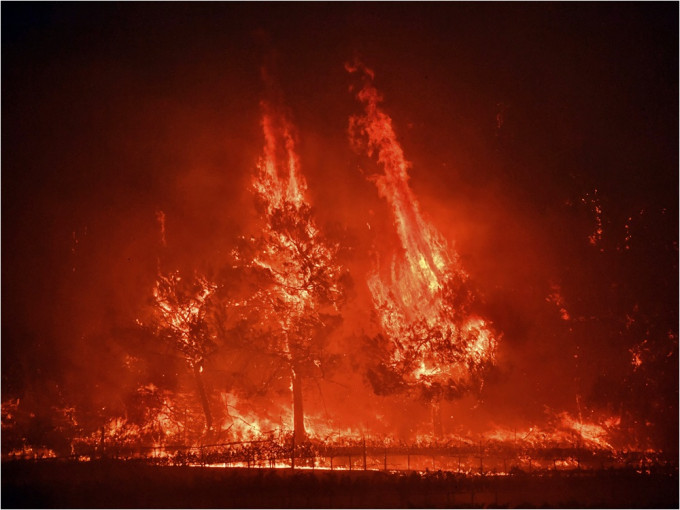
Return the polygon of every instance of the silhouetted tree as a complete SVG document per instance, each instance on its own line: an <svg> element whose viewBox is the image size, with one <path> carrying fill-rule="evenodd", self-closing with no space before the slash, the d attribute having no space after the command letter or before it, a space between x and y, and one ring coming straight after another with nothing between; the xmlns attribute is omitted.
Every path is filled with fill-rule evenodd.
<svg viewBox="0 0 680 510"><path fill-rule="evenodd" d="M216 350L215 333L208 320L208 310L211 296L216 286L203 277L197 276L191 279L184 279L177 270L167 275L160 275L153 290L154 300L154 327L159 337L179 352L193 374L204 414L207 431L212 428L212 414L202 375L206 358Z"/></svg>

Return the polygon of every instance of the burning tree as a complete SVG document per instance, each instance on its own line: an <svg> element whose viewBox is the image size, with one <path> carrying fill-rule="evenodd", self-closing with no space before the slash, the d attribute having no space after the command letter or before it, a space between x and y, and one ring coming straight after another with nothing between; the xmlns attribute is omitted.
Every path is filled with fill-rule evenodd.
<svg viewBox="0 0 680 510"><path fill-rule="evenodd" d="M306 181L299 171L299 161L296 153L292 126L284 114L275 111L269 106L263 105L264 112L262 123L265 139L264 155L257 166L258 170L253 180L253 189L256 196L256 206L262 217L261 231L257 237L252 237L234 255L257 282L251 295L239 303L244 327L240 330L260 349L273 357L290 375L290 386L293 396L294 436L297 443L306 439L303 406L303 379L322 374L327 357L323 350L330 331L340 322L339 307L344 298L343 281L348 274L334 261L339 245L327 242L316 225L306 195Z"/></svg>
<svg viewBox="0 0 680 510"><path fill-rule="evenodd" d="M473 297L468 284L469 277L462 267L455 252L433 226L425 220L417 200L408 184L409 163L405 158L392 127L392 119L378 106L382 99L372 82L373 72L365 67L347 65L348 72L362 71L363 86L356 96L364 107L363 114L350 118L350 137L354 144L365 149L370 157L375 155L384 173L372 177L380 194L391 206L397 232L403 251L393 259L389 275L383 275L378 268L369 275L368 284L384 335L378 339L384 354L382 362L368 374L377 393L388 393L408 389L419 389L425 400L432 404L435 435L442 433L439 405L442 399L456 398L482 384L485 369L494 362L496 340L486 321L471 312Z"/></svg>
<svg viewBox="0 0 680 510"><path fill-rule="evenodd" d="M205 418L206 429L211 430L213 421L208 398L202 376L205 360L217 347L212 330L207 320L210 298L217 287L203 277L198 275L193 279L183 279L178 270L165 276L160 273L153 290L155 318L154 324L159 336L180 352L188 367L193 373Z"/></svg>

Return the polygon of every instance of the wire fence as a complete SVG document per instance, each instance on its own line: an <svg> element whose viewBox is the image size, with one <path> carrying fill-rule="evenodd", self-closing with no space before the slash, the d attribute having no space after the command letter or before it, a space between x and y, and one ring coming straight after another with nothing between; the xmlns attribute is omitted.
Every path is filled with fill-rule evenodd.
<svg viewBox="0 0 680 510"><path fill-rule="evenodd" d="M286 441L267 439L192 445L176 444L146 445L106 442L76 445L70 455L58 456L35 450L3 454L3 461L15 459L60 459L81 460L112 459L144 462L156 465L179 466L197 466L344 470L351 471L440 471L470 474L504 474L549 471L599 470L617 468L628 468L647 470L654 466L667 465L672 462L659 453L627 451L593 450L577 446L546 448L529 448L506 444L450 445L383 445L362 441L341 445L318 442L304 442L298 445L291 439Z"/></svg>

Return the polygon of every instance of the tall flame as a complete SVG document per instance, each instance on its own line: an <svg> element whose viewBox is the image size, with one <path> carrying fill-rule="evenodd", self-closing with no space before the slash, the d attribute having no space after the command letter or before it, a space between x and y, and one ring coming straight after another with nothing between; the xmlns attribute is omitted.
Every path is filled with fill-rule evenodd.
<svg viewBox="0 0 680 510"><path fill-rule="evenodd" d="M311 213L311 207L306 196L307 184L300 170L299 158L295 150L295 129L285 114L274 110L270 105L263 103L262 126L265 140L264 155L260 160L252 183L254 191L266 208L263 242L252 264L269 271L275 283L276 297L287 304L286 313L278 313L279 317L286 319L282 325L284 330L288 332L291 323L306 314L314 314L318 309L320 293L322 289L321 279L327 278L333 283L342 270L333 262L337 246L325 243ZM339 294L339 289L331 282L326 290L332 294Z"/></svg>
<svg viewBox="0 0 680 510"><path fill-rule="evenodd" d="M298 208L306 203L305 194L307 187L304 177L300 172L299 159L295 151L294 129L290 122L284 115L274 113L269 105L263 102L262 126L265 140L264 155L258 163L258 172L253 181L253 186L257 194L267 198L267 211L270 215L273 210L283 208L285 204L290 204Z"/></svg>
<svg viewBox="0 0 680 510"><path fill-rule="evenodd" d="M488 362L494 362L496 341L484 319L468 314L465 310L471 299L465 285L469 277L460 264L458 256L432 224L424 218L418 201L408 183L410 163L406 160L393 128L391 119L379 106L382 98L372 82L374 73L361 65L346 65L348 72L363 71L363 86L356 96L364 107L363 114L350 118L350 134L353 142L364 141L369 156L375 156L384 173L372 177L380 194L391 206L397 233L404 253L393 259L389 278L385 278L376 270L369 275L368 285L383 328L392 341L391 362L395 365L401 364L409 371L411 380L428 384L435 381L447 381L462 382L469 379L470 373Z"/></svg>
<svg viewBox="0 0 680 510"><path fill-rule="evenodd" d="M262 348L287 362L291 375L291 390L293 394L295 435L297 439L304 439L304 428L301 380L320 367L321 348L312 341L315 334L326 326L324 315L338 313L337 304L342 298L340 279L344 271L335 261L338 245L325 241L314 220L311 207L306 197L306 182L300 171L299 159L295 151L294 128L285 113L264 102L262 124L265 141L264 152L253 180L253 189L264 211L261 235L251 238L255 253L246 265L265 276L267 283L263 285L244 302L245 308L259 312L256 328L261 328L265 337Z"/></svg>

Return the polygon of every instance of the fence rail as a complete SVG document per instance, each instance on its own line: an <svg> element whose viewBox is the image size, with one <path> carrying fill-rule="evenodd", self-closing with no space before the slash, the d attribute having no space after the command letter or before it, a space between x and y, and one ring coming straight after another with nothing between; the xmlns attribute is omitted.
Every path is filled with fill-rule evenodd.
<svg viewBox="0 0 680 510"><path fill-rule="evenodd" d="M49 458L79 460L105 459L136 460L159 465L187 465L268 468L409 471L441 471L484 474L560 470L599 470L609 468L628 468L647 469L651 466L673 463L661 455L647 452L615 452L604 450L591 450L578 447L531 448L495 444L491 445L397 445L381 446L364 442L347 445L333 445L310 442L296 445L290 442L263 439L247 441L235 441L216 444L190 445L179 444L149 445L109 443L78 445L70 456L41 455L41 451L3 453L2 460Z"/></svg>

